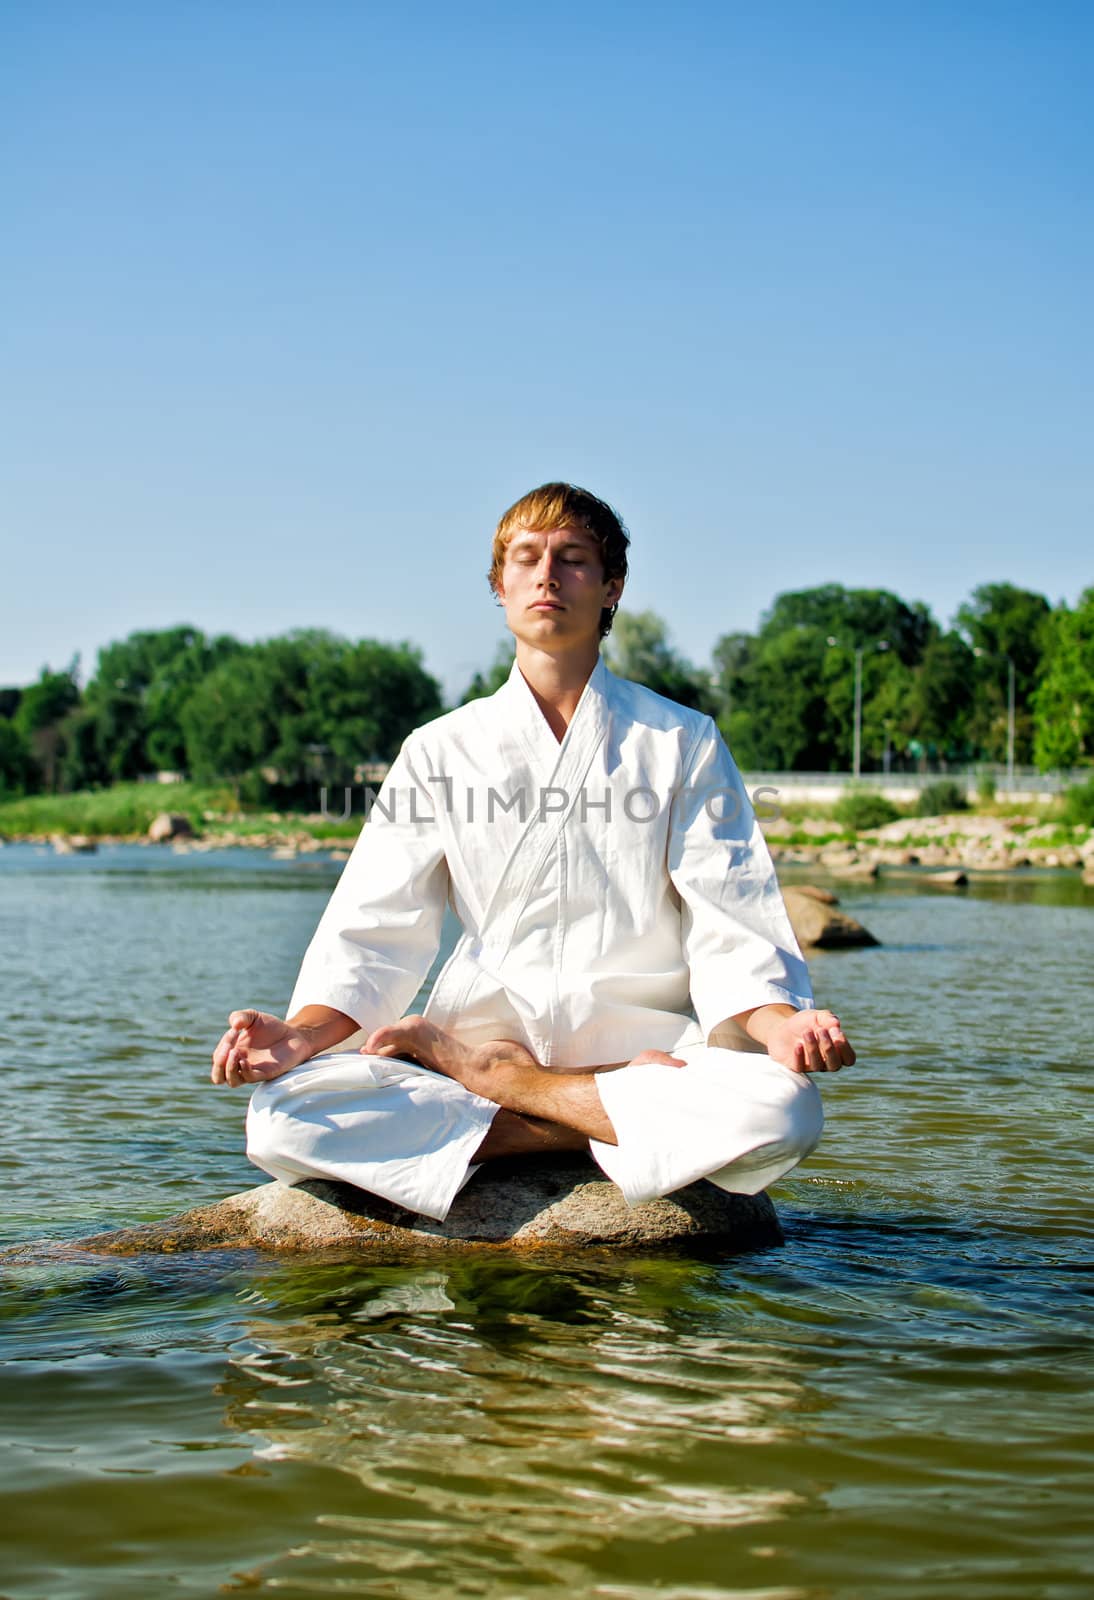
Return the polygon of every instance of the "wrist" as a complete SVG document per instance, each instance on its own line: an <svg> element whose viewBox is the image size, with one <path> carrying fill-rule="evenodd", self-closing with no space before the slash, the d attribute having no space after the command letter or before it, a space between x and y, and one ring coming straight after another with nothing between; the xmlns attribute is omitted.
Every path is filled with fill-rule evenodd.
<svg viewBox="0 0 1094 1600"><path fill-rule="evenodd" d="M294 1038L300 1041L298 1064L337 1045L358 1030L358 1024L345 1014L329 1007L307 1006L287 1021L287 1025L292 1031Z"/></svg>
<svg viewBox="0 0 1094 1600"><path fill-rule="evenodd" d="M741 1014L734 1019L752 1039L767 1048L772 1037L787 1020L797 1015L797 1008L787 1003L771 1003Z"/></svg>

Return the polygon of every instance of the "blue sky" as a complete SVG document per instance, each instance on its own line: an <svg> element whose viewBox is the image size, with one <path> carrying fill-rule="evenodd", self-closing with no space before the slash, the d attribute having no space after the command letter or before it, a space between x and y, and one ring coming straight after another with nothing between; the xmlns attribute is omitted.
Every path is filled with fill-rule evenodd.
<svg viewBox="0 0 1094 1600"><path fill-rule="evenodd" d="M504 629L483 580L494 521L523 490L553 477L579 481L619 506L634 536L629 604L662 613L680 650L702 662L721 632L752 628L777 591L829 581L889 587L947 620L976 583L1006 579L1070 601L1093 580L1091 496L1094 13L1088 5L984 3L466 4L202 0L183 5L7 1L0 6L0 200L3 210L0 683L23 682L134 629L184 622L253 639L301 625L416 643L451 693L491 658Z"/></svg>

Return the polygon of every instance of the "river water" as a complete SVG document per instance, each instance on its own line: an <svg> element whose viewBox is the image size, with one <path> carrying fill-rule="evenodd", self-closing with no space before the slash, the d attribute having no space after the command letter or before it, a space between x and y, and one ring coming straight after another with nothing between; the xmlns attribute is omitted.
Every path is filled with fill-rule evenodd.
<svg viewBox="0 0 1094 1600"><path fill-rule="evenodd" d="M506 1254L365 1263L348 1257L296 1260L246 1253L64 1260L33 1252L0 1261L0 1595L5 1600L219 1596L602 1596L609 1600L827 1600L831 1597L1088 1597L1094 1588L1094 1418L1091 1032L1094 896L1071 876L1031 874L946 895L913 879L844 891L844 904L884 941L882 949L824 954L812 962L819 999L838 1010L860 1050L861 1064L824 1083L830 1126L818 1155L774 1191L787 1243L753 1254L536 1261ZM197 856L127 846L67 859L28 845L0 849L1 1048L7 1090L0 1243L69 1238L208 1202L258 1179L241 1154L242 1098L207 1084L207 1053L232 1005L281 1006L337 868L241 851Z"/></svg>

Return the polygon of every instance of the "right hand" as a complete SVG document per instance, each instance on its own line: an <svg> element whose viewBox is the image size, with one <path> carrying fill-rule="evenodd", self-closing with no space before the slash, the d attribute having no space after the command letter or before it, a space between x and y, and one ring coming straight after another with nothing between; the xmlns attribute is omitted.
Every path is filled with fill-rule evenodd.
<svg viewBox="0 0 1094 1600"><path fill-rule="evenodd" d="M309 1057L313 1052L313 1043L302 1030L271 1014L252 1009L244 1009L230 1013L228 1030L224 1033L213 1052L211 1076L212 1082L233 1087L265 1081L278 1077Z"/></svg>

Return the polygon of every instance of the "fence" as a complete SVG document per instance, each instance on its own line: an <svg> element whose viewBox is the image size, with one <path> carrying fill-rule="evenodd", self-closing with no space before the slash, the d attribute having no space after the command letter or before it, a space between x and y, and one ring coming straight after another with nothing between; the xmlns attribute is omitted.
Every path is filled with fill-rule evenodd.
<svg viewBox="0 0 1094 1600"><path fill-rule="evenodd" d="M942 770L907 772L864 772L857 780L847 772L750 772L744 775L750 794L760 787L775 788L787 799L835 801L847 790L854 788L882 793L895 802L907 803L915 800L924 787L940 781L949 781L964 789L969 799L975 799L986 785L993 784L997 798L1025 802L1044 802L1059 794L1072 784L1091 780L1091 769L1075 769L1044 773L1033 767L1015 767L1011 778L1005 765L981 763L972 765L951 765Z"/></svg>

